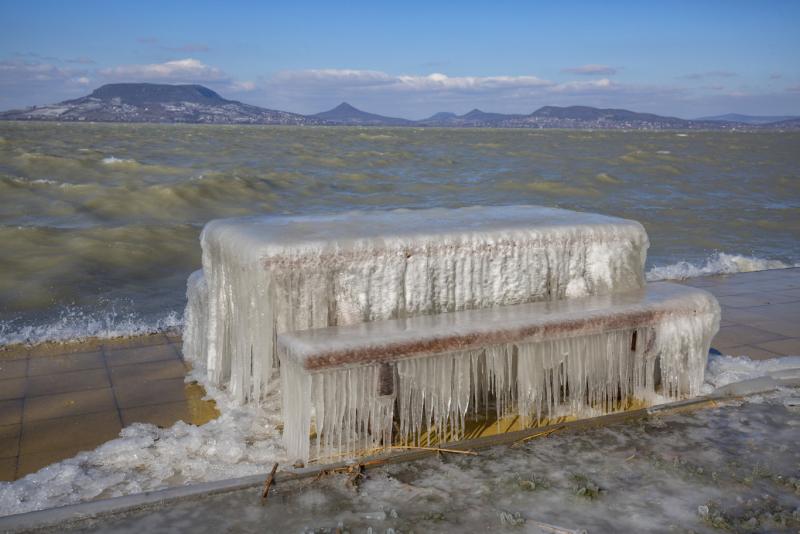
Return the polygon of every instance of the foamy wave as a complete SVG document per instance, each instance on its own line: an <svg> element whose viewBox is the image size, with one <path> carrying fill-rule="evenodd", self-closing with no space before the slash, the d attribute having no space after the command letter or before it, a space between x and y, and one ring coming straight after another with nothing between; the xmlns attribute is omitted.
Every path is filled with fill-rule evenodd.
<svg viewBox="0 0 800 534"><path fill-rule="evenodd" d="M180 329L183 324L182 314L172 311L159 318L148 321L135 313L119 313L112 311L106 312L101 315L94 315L73 307L68 307L61 312L58 319L40 324L28 325L19 325L13 322L0 322L0 346L16 344L28 344L32 345L45 342L76 342L91 338L106 339L141 335L170 330Z"/></svg>
<svg viewBox="0 0 800 534"><path fill-rule="evenodd" d="M728 274L795 267L800 265L791 265L778 260L770 260L733 254L719 253L708 258L704 264L698 265L685 261L678 262L667 266L655 266L646 273L647 281L670 280L678 280L702 276L721 274Z"/></svg>
<svg viewBox="0 0 800 534"><path fill-rule="evenodd" d="M112 156L102 158L101 163L108 165L137 164L136 160L132 159L127 159L119 158Z"/></svg>

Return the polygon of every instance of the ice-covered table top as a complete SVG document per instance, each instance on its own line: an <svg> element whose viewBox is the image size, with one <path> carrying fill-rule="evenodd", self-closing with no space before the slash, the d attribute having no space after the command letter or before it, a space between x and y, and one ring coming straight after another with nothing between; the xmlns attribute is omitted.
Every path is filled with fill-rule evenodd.
<svg viewBox="0 0 800 534"><path fill-rule="evenodd" d="M203 242L211 241L249 250L258 250L263 256L281 253L369 247L388 248L405 245L417 247L434 242L438 244L455 243L465 239L483 238L487 242L551 236L589 236L596 239L611 238L630 238L647 246L647 235L639 222L609 216L538 206L476 206L454 209L439 208L427 209L400 209L388 211L358 211L334 214L301 216L262 216L213 220L205 226Z"/></svg>

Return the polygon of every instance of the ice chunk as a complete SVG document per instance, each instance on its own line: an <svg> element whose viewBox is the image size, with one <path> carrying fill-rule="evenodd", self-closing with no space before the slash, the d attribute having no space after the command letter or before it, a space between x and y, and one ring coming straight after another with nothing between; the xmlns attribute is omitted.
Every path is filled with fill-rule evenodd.
<svg viewBox="0 0 800 534"><path fill-rule="evenodd" d="M350 213L300 217L261 217L210 221L202 233L203 267L208 293L206 324L189 329L187 341L190 350L205 350L211 382L226 385L240 402L260 399L271 377L275 355L274 338L281 332L451 311L602 294L641 288L648 240L643 227L635 221L536 206L507 206Z"/></svg>

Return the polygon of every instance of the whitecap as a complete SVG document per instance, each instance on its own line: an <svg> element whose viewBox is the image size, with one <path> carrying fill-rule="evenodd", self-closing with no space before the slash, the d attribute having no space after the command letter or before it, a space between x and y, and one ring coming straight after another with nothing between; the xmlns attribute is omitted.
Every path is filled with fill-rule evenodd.
<svg viewBox="0 0 800 534"><path fill-rule="evenodd" d="M132 159L128 159L118 158L113 156L109 156L102 159L101 162L106 165L114 165L133 164L137 164L136 160Z"/></svg>
<svg viewBox="0 0 800 534"><path fill-rule="evenodd" d="M686 261L682 261L664 266L654 266L646 274L647 281L672 280L679 280L702 276L758 271L772 269L782 269L800 266L788 264L779 260L772 260L735 254L718 253L708 258L703 265L699 265Z"/></svg>
<svg viewBox="0 0 800 534"><path fill-rule="evenodd" d="M134 313L119 313L113 310L95 314L85 312L76 307L64 307L56 319L46 322L19 326L16 322L0 321L0 346L19 344L37 344L47 342L79 342L88 338L107 339L143 335L177 329L183 326L182 315L174 311L169 312L157 319L147 320Z"/></svg>

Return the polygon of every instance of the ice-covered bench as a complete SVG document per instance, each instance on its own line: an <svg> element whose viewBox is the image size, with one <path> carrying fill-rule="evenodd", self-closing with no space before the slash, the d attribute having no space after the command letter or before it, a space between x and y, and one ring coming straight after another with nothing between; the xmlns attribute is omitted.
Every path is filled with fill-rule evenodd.
<svg viewBox="0 0 800 534"><path fill-rule="evenodd" d="M638 222L613 217L532 206L505 206L443 209L372 211L312 216L272 216L209 221L202 234L203 272L190 278L184 344L186 358L206 363L210 380L229 389L240 402L257 401L266 393L276 362L275 341L277 334L291 331L466 310L613 293L644 287L643 267L648 243L646 232Z"/></svg>
<svg viewBox="0 0 800 534"><path fill-rule="evenodd" d="M431 431L457 438L462 434L468 412L487 409L490 399L498 420L512 413L530 422L558 415L585 416L613 411L631 399L651 402L657 394L669 398L698 394L712 336L717 332L719 308L715 298L705 291L668 283L658 283L639 289L609 295L514 305L283 333L277 337L281 364L285 446L292 457L308 460L312 427L316 436L316 456L354 454L391 444L394 439L412 443Z"/></svg>

